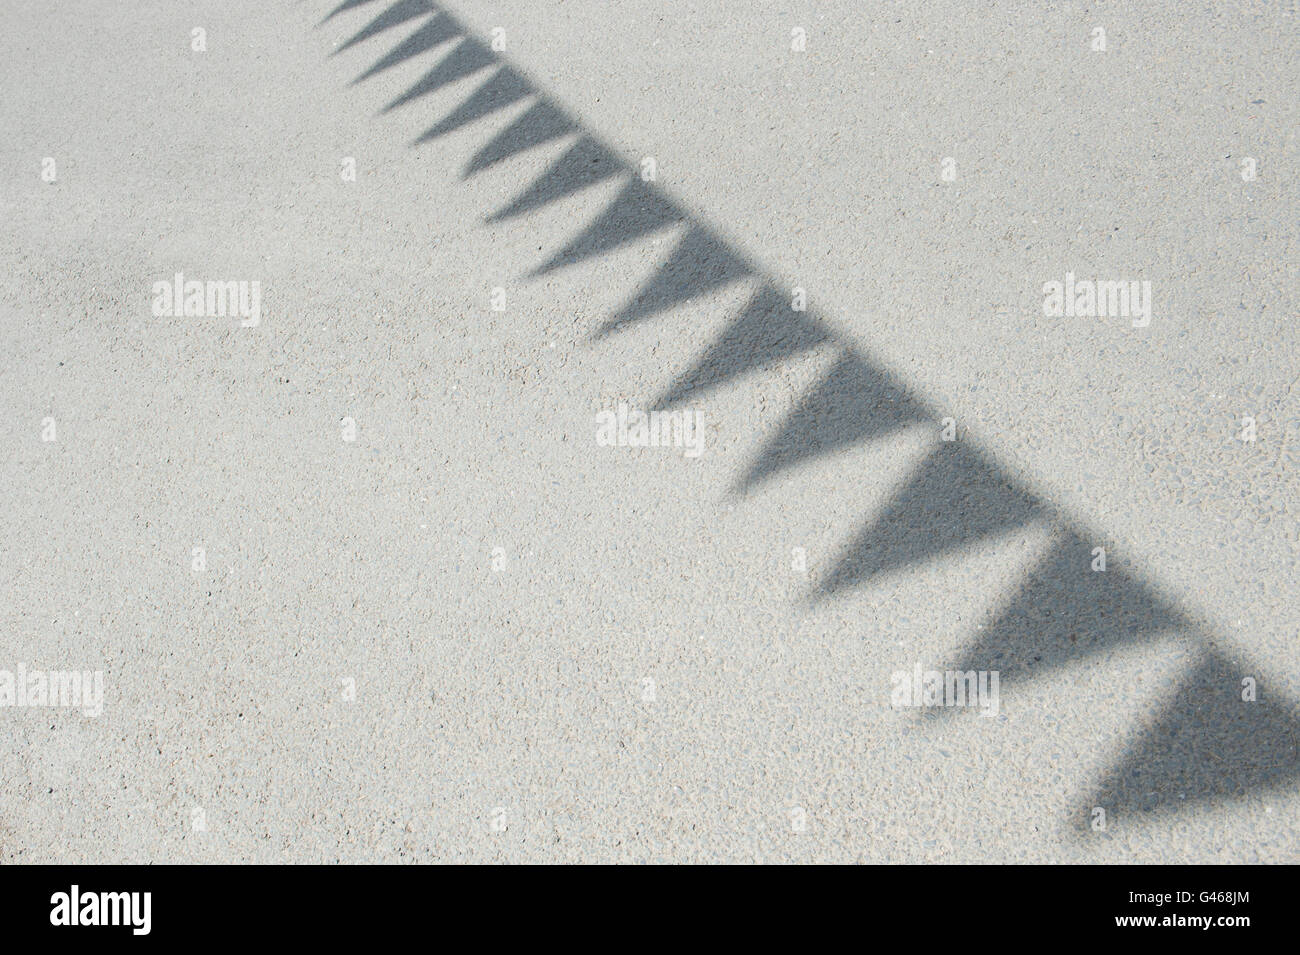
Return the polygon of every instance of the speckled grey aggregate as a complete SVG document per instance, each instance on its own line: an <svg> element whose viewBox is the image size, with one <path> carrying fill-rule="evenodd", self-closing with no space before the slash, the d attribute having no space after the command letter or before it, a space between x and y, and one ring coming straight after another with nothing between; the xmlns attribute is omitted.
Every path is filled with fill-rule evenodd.
<svg viewBox="0 0 1300 955"><path fill-rule="evenodd" d="M0 218L1 438L0 663L104 670L105 713L0 709L0 858L7 862L855 861L1296 862L1299 426L1297 403L1297 16L1293 5L1247 4L1211 11L1163 5L825 3L797 5L508 0L447 9L485 47L498 26L530 97L417 144L488 78L478 71L388 110L452 49L444 43L358 79L437 14L431 4L319 2L13 3L0 36ZM874 545L900 559L810 596L863 527L890 510L932 450L939 416L955 418L966 447L1082 535L1107 545L1180 622L1036 669L1011 652L999 719L891 709L890 672L967 660L1052 546L1053 523L1010 514L1017 498L983 493L979 540L923 555L924 535L892 523ZM740 342L732 377L692 399L708 416L705 454L596 446L592 417L622 400L647 407L682 381L763 286L803 287L828 336L767 362ZM511 218L491 219L586 135L633 169L647 155L680 223L619 242L538 275L625 187L613 176ZM1274 743L1240 779L1205 776L1231 754L1191 742L1195 764L1164 761L1148 742L1192 673L1218 677L1218 661L1258 680ZM847 353L898 381L896 426L842 442L834 394L804 417L825 444L744 485L758 458ZM626 327L602 331L696 225L746 274L714 285L700 260L701 293ZM175 273L262 282L262 323L154 317L150 285ZM1065 274L1153 280L1155 320L1043 318L1040 289ZM542 95L574 121L575 130L467 176L466 163ZM1104 833L1086 827L1091 805L1128 792ZM1051 632L1051 605L1013 620ZM929 513L935 540L966 533ZM1243 414L1258 420L1256 443L1237 440ZM790 572L793 547L807 549L809 576ZM394 6L401 15L340 49ZM357 181L340 180L340 158L356 157ZM57 182L41 181L42 157L58 160ZM1106 27L1107 51L1088 49L1094 26ZM791 28L807 29L807 50L790 50ZM1258 158L1258 179L1242 181L1242 158ZM359 438L340 442L339 420L351 417Z"/></svg>

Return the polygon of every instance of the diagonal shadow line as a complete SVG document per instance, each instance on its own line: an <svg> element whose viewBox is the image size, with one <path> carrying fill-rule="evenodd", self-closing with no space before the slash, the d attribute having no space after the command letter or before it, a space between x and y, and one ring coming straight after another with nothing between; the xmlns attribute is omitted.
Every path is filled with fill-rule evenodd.
<svg viewBox="0 0 1300 955"><path fill-rule="evenodd" d="M424 52L421 45L447 31L466 40L389 109L492 65L503 68L414 145L493 113L503 90L510 102L536 95L536 102L479 150L462 173L462 179L542 143L579 133L570 149L488 223L512 219L619 175L628 180L610 205L572 241L531 273L534 278L613 250L662 228L685 221L688 230L677 251L592 338L603 338L741 277L758 276L761 288L695 365L677 377L654 407L667 408L815 347L831 344L841 357L799 404L753 462L736 490L743 493L790 467L916 424L936 424L937 413L827 324L784 301L776 281L654 185L639 181L630 165L493 51L482 44L448 10L420 0L425 12L437 12L437 18L393 50L366 75ZM985 451L963 441L942 443L920 464L877 519L863 526L827 576L813 590L814 600L984 541L1009 530L1050 518L1065 531L967 655L962 668L987 668L989 660L1024 678L1194 624L1137 576L1121 569L1090 578L1079 563L1094 550L1066 518L1013 478ZM1168 804L1174 787L1194 775L1198 796L1211 799L1300 777L1300 759L1295 748L1300 722L1282 706L1254 723L1229 717L1221 702L1189 708L1185 700L1226 679L1222 662L1214 658L1180 687L1181 702L1107 778L1102 788L1133 804L1127 782L1153 763L1160 799ZM1183 726L1233 752L1244 783L1236 788L1188 769L1189 756L1163 759ZM399 0L349 41L348 47L413 17L417 0ZM1260 750L1257 739L1283 750L1277 758ZM349 0L327 17L365 2ZM1206 711L1224 716L1206 723Z"/></svg>

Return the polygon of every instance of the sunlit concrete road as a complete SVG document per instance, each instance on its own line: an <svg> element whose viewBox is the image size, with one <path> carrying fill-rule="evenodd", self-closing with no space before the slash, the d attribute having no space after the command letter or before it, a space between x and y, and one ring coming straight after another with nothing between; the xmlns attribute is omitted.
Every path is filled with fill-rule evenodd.
<svg viewBox="0 0 1300 955"><path fill-rule="evenodd" d="M7 862L458 861L1284 862L1297 860L1300 705L1296 597L1300 455L1297 349L1297 15L1284 4L1205 12L1144 3L1085 11L1061 4L821 3L805 8L553 0L441 7L425 0L95 4L15 1L0 32L1 320L0 713L0 858ZM73 698L37 691L76 671Z"/></svg>

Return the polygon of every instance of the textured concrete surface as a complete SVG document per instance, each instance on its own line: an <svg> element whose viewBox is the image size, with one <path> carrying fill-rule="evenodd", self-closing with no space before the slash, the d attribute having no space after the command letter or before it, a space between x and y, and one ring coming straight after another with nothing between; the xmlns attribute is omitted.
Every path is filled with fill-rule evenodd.
<svg viewBox="0 0 1300 955"><path fill-rule="evenodd" d="M538 0L444 7L420 0L104 4L15 2L0 33L1 438L0 669L103 671L103 708L0 706L0 861L864 861L1289 862L1300 856L1300 612L1295 608L1300 480L1296 289L1300 18L1294 4L1166 5L823 3L790 6ZM999 710L895 708L891 675L915 666L999 672ZM705 451L602 445L595 417L620 405L700 412ZM1081 279L1151 282L1152 318L1045 316L1043 286ZM177 274L203 281L260 283L261 318L155 315L155 285Z"/></svg>

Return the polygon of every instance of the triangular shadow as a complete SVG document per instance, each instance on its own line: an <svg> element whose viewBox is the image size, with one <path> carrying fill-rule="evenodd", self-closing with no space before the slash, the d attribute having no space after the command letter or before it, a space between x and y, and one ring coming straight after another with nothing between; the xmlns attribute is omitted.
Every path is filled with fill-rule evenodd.
<svg viewBox="0 0 1300 955"><path fill-rule="evenodd" d="M958 670L999 670L1004 687L1008 680L1042 675L1079 660L1149 640L1166 632L1192 624L1147 586L1118 566L1113 554L1107 555L1109 563L1105 571L1094 571L1094 546L1070 529L1059 531L1047 554L1032 569L1025 581L974 643L964 651Z"/></svg>
<svg viewBox="0 0 1300 955"><path fill-rule="evenodd" d="M815 319L792 309L788 297L771 285L763 285L691 369L678 376L668 389L653 405L653 409L662 410L695 398L752 371L765 368L830 340L830 332Z"/></svg>
<svg viewBox="0 0 1300 955"><path fill-rule="evenodd" d="M1282 698L1270 694L1268 686L1257 687L1257 702L1242 701L1243 678L1259 679L1257 671L1235 664L1219 651L1208 651L1202 663L1182 681L1172 701L1131 745L1118 765L1107 773L1091 797L1089 807L1100 806L1122 821L1131 814L1152 814L1178 808L1190 802L1217 802L1241 798L1254 790L1284 786L1291 790L1300 774L1300 722Z"/></svg>
<svg viewBox="0 0 1300 955"><path fill-rule="evenodd" d="M842 589L861 584L883 574L922 563L951 552L967 549L987 537L1027 525L1042 514L1042 504L993 461L963 441L940 442L896 493L879 516L861 530L827 577L818 585L816 597L821 599Z"/></svg>
<svg viewBox="0 0 1300 955"><path fill-rule="evenodd" d="M750 274L750 269L722 240L705 227L692 226L669 257L656 271L649 281L632 296L631 300L598 330L594 337L599 338L653 316Z"/></svg>
<svg viewBox="0 0 1300 955"><path fill-rule="evenodd" d="M429 0L400 0L382 12L348 40L332 52L331 56L337 55L360 43L372 38L385 31L419 17L429 15L435 9Z"/></svg>
<svg viewBox="0 0 1300 955"><path fill-rule="evenodd" d="M872 440L927 419L925 411L892 375L871 363L853 349L847 349L841 358L801 400L783 423L779 432L767 442L735 489L738 493L745 493L782 471L811 459L843 449L861 442ZM806 328L797 333L806 339L812 336Z"/></svg>

